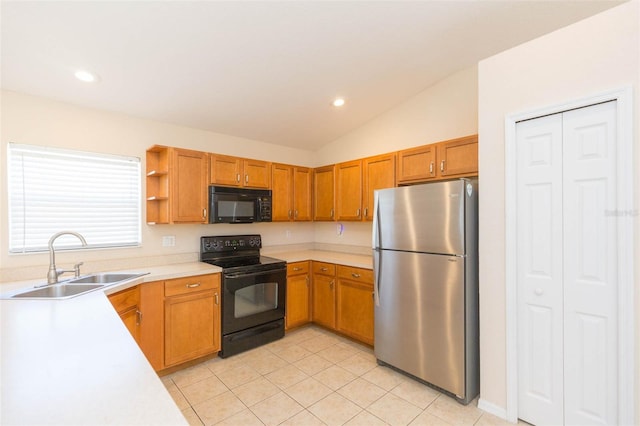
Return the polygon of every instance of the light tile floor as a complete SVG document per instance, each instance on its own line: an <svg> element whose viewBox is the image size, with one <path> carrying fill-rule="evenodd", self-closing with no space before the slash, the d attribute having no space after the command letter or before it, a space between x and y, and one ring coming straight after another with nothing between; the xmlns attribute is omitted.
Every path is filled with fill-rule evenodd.
<svg viewBox="0 0 640 426"><path fill-rule="evenodd" d="M510 424L477 408L477 400L465 406L431 388L392 370L378 365L371 349L317 327L310 326L287 333L285 338L261 347L226 359L216 358L162 378L163 382L191 425L301 425L367 425L507 425Z"/></svg>

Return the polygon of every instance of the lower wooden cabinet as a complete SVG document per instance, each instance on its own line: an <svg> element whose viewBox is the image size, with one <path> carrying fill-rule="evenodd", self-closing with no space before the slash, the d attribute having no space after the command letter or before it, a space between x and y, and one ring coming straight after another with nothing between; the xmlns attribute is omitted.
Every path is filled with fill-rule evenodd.
<svg viewBox="0 0 640 426"><path fill-rule="evenodd" d="M109 296L111 302L134 337L153 368L158 371L219 351L221 331L220 314L220 274L210 274L163 281L148 282ZM137 302L134 309L133 301Z"/></svg>
<svg viewBox="0 0 640 426"><path fill-rule="evenodd" d="M373 293L373 275L372 270L338 265L337 270L336 320L336 327L339 332L366 343L373 345L374 339L374 316Z"/></svg>
<svg viewBox="0 0 640 426"><path fill-rule="evenodd" d="M288 329L302 325L311 321L310 300L311 289L309 261L289 263L287 266L287 280L286 315L285 328Z"/></svg>
<svg viewBox="0 0 640 426"><path fill-rule="evenodd" d="M335 265L329 263L312 261L313 276L312 285L312 321L331 329L335 329Z"/></svg>
<svg viewBox="0 0 640 426"><path fill-rule="evenodd" d="M165 290L164 313L165 319L165 366L168 367L200 357L220 350L220 274L206 275L165 281Z"/></svg>
<svg viewBox="0 0 640 426"><path fill-rule="evenodd" d="M125 325L138 344L140 340L141 311L139 310L140 298L139 286L135 286L110 295L107 297Z"/></svg>

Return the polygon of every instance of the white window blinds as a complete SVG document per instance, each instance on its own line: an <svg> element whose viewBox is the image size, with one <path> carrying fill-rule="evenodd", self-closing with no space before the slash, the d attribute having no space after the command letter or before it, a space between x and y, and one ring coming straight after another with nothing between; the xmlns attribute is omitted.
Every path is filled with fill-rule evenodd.
<svg viewBox="0 0 640 426"><path fill-rule="evenodd" d="M140 232L141 215L140 158L108 155L10 143L8 149L9 237L9 251L15 253L45 251L50 237L57 232L65 230L76 231L83 235L90 248L135 246L140 244ZM79 243L75 238L62 238L56 242L56 248L78 247Z"/></svg>

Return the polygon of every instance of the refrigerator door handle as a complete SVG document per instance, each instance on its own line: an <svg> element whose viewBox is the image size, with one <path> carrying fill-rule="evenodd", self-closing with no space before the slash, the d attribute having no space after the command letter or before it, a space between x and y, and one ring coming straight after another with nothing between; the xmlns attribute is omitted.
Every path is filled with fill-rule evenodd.
<svg viewBox="0 0 640 426"><path fill-rule="evenodd" d="M376 307L380 307L379 287L380 281L379 276L380 278L381 262L381 254L380 250L373 250L374 276L374 282L373 291L374 303Z"/></svg>
<svg viewBox="0 0 640 426"><path fill-rule="evenodd" d="M379 215L380 215L379 204L376 195L374 200L373 223L373 238L372 244L374 249L381 247L381 227Z"/></svg>

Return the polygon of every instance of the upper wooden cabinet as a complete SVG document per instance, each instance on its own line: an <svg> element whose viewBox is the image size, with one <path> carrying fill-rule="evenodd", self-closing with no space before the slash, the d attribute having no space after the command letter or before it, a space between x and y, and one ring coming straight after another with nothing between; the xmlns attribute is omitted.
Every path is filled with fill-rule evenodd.
<svg viewBox="0 0 640 426"><path fill-rule="evenodd" d="M313 220L318 221L330 221L334 220L334 184L335 166L331 165L314 169L313 176Z"/></svg>
<svg viewBox="0 0 640 426"><path fill-rule="evenodd" d="M421 182L430 180L436 178L436 148L435 144L431 144L398 152L397 184Z"/></svg>
<svg viewBox="0 0 640 426"><path fill-rule="evenodd" d="M478 176L478 135L473 135L400 151L398 153L398 161L397 184L406 184L461 177Z"/></svg>
<svg viewBox="0 0 640 426"><path fill-rule="evenodd" d="M146 160L147 222L151 224L184 223L207 223L207 154L202 152L162 146L155 146L146 151Z"/></svg>
<svg viewBox="0 0 640 426"><path fill-rule="evenodd" d="M336 165L336 220L348 221L372 220L373 214L374 190L395 187L395 169L396 155L392 153L343 163Z"/></svg>
<svg viewBox="0 0 640 426"><path fill-rule="evenodd" d="M272 221L310 221L312 218L312 169L304 167L300 167L274 163L272 167Z"/></svg>
<svg viewBox="0 0 640 426"><path fill-rule="evenodd" d="M439 165L438 169L440 176L445 177L470 176L474 176L478 174L478 137L476 135L439 143L437 149L438 149L437 156Z"/></svg>
<svg viewBox="0 0 640 426"><path fill-rule="evenodd" d="M366 158L363 161L363 179L364 185L362 195L362 204L363 210L362 215L362 219L368 221L372 220L374 212L374 191L378 189L392 188L396 186L396 153Z"/></svg>
<svg viewBox="0 0 640 426"><path fill-rule="evenodd" d="M336 220L352 220L357 221L362 219L362 160L354 160L336 165L335 191L336 205Z"/></svg>
<svg viewBox="0 0 640 426"><path fill-rule="evenodd" d="M216 154L209 154L209 163L210 167L209 174L209 182L215 185L245 187L250 188L269 189L271 185L271 163L263 161L246 159L235 157Z"/></svg>

